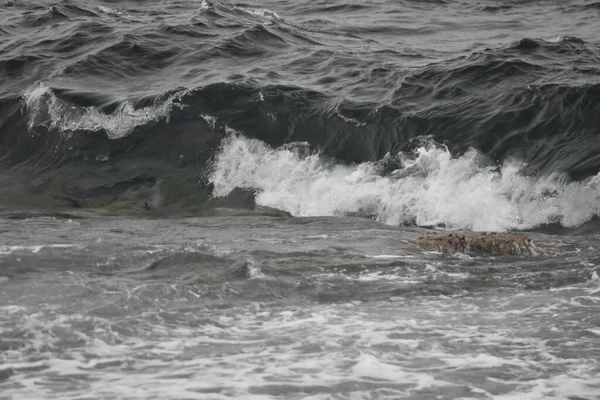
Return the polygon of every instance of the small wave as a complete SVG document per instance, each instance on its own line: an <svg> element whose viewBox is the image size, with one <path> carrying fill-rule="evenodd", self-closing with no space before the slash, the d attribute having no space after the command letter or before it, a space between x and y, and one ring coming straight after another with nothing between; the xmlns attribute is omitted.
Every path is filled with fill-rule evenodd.
<svg viewBox="0 0 600 400"><path fill-rule="evenodd" d="M215 55L223 52L230 55L239 57L244 56L258 56L270 51L278 51L288 46L286 40L282 37L266 28L262 25L256 25L247 29L238 35L226 39L215 48Z"/></svg>
<svg viewBox="0 0 600 400"><path fill-rule="evenodd" d="M447 149L430 143L418 148L414 154L399 154L395 157L400 167L388 174L382 174L382 161L345 165L330 162L319 154L302 155L290 147L272 149L259 140L232 135L225 139L215 159L209 178L213 185L213 196L225 196L236 188L256 190L256 204L284 210L296 216L324 216L357 214L372 217L389 225L414 224L424 226L443 225L451 229L469 229L477 231L502 231L514 229L527 229L550 223L559 223L565 226L577 226L599 214L600 174L581 182L570 182L561 174L533 177L522 174L523 163L510 159L498 168L483 164L481 154L472 149L459 157L453 157Z"/></svg>
<svg viewBox="0 0 600 400"><path fill-rule="evenodd" d="M136 109L131 102L122 102L112 114L105 114L94 107L81 107L58 98L49 87L42 83L25 93L24 100L28 115L28 126L31 131L37 126L43 126L49 129L55 129L61 132L71 132L80 130L89 131L105 131L110 139L118 139L128 135L138 126L143 125L160 118L168 118L175 100L183 94L179 93L171 96L165 100L150 106Z"/></svg>
<svg viewBox="0 0 600 400"><path fill-rule="evenodd" d="M570 43L581 44L585 43L585 41L577 37L571 36L556 36L558 37L553 37L549 39L546 39L547 42L552 43Z"/></svg>
<svg viewBox="0 0 600 400"><path fill-rule="evenodd" d="M570 36L559 36L555 37L541 39L523 38L511 46L512 49L521 50L533 50L543 48L550 50L565 50L562 48L569 45L572 46L580 46L585 44L586 42L578 37Z"/></svg>

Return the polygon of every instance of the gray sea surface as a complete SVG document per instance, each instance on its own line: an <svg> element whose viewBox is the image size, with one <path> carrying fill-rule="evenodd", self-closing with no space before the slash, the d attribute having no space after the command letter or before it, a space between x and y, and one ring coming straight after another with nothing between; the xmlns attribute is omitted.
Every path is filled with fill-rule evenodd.
<svg viewBox="0 0 600 400"><path fill-rule="evenodd" d="M416 245L421 228L391 227L361 218L335 217L294 218L229 210L213 217L166 219L109 218L80 214L0 220L0 399L225 399L375 398L382 399L598 399L600 392L600 239L595 235L577 236L530 234L535 244L555 253L548 256L455 256L422 250Z"/></svg>

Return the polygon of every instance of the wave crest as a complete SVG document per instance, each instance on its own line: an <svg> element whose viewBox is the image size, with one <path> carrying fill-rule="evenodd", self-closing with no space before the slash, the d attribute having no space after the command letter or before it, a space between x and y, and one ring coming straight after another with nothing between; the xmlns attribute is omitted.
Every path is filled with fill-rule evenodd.
<svg viewBox="0 0 600 400"><path fill-rule="evenodd" d="M143 125L160 118L168 118L172 109L173 101L181 95L179 94L174 95L164 101L145 107L137 108L130 102L122 102L111 114L106 114L95 107L82 107L58 98L51 89L43 84L39 84L24 95L24 101L28 115L28 126L31 131L37 126L43 126L49 129L55 129L63 133L77 131L105 131L109 139L117 139L127 136L138 126Z"/></svg>

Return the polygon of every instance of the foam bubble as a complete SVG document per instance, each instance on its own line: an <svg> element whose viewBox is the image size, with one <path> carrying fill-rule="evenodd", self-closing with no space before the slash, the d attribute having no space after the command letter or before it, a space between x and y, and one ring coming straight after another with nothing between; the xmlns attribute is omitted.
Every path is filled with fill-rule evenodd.
<svg viewBox="0 0 600 400"><path fill-rule="evenodd" d="M223 143L209 178L213 184L215 196L225 196L236 187L257 190L257 204L287 211L296 216L330 216L356 214L372 216L379 221L392 225L415 223L419 225L443 225L455 229L469 229L477 231L503 231L511 229L526 229L548 223L558 222L565 226L577 226L599 214L600 175L581 182L569 182L562 174L552 174L547 176L529 177L522 174L522 164L514 160L507 161L499 168L481 164L482 156L473 149L459 157L453 157L447 149L431 143L417 149L414 154L399 154L394 157L403 167L383 176L380 163L369 162L353 165L342 165L329 162L318 154L305 155L304 151L296 151L294 146L272 149L259 140L246 138L240 135L230 135Z"/></svg>

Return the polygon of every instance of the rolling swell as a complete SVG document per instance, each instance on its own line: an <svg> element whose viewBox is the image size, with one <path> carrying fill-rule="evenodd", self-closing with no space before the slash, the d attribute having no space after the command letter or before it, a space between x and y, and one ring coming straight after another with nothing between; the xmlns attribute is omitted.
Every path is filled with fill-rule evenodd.
<svg viewBox="0 0 600 400"><path fill-rule="evenodd" d="M8 114L12 106L13 118L5 116L3 120L7 133L11 123L18 125L25 117L30 132L40 128L63 133L82 132L101 132L109 139L120 139L119 144L104 140L118 152L122 143L129 149L134 136L138 141L165 125L172 126L175 136L180 125L191 125L200 130L199 136L222 136L225 126L275 146L294 141L306 141L329 156L348 162L375 161L387 153L410 150L410 139L423 135L430 135L460 152L472 146L500 161L509 156L531 154L533 149L540 152L522 160L538 170L561 170L580 176L595 174L599 164L581 157L579 146L571 147L573 140L586 141L587 151L593 152L588 141L597 135L600 84L575 84L572 76L566 83L546 78L547 69L539 64L516 57L520 52L535 53L546 44L531 40L522 40L509 49L476 53L464 58L430 64L416 71L402 72L381 68L368 71L371 79L382 86L391 87L388 101L367 102L340 98L329 93L290 85L263 85L250 81L239 83L218 83L193 89L175 90L157 96L121 102L104 101L99 95L39 86L25 95L26 115L19 115L16 100L2 108ZM548 43L549 52L558 53L586 44L568 37L560 43ZM91 148L100 135L70 135L69 139L84 142L92 139ZM578 63L576 68L584 74L596 74L599 67ZM555 159L544 150L560 150L560 156ZM548 53L537 57L548 58Z"/></svg>
<svg viewBox="0 0 600 400"><path fill-rule="evenodd" d="M465 158L472 148L493 167L518 160L522 174L546 177L555 175L582 182L597 175L600 166L598 133L600 100L598 44L571 35L547 40L531 37L458 51L441 51L387 43L390 33L365 26L357 36L354 19L365 7L330 6L318 8L318 15L351 14L348 24L334 29L325 20L316 22L308 10L291 9L292 17L265 9L203 1L193 10L160 11L145 13L126 7L120 9L65 2L55 6L32 8L20 21L14 6L15 16L7 31L18 32L34 26L48 33L49 24L59 24L51 38L34 37L30 48L20 48L16 41L4 45L0 73L9 80L0 93L0 157L5 167L2 180L8 190L4 204L32 193L43 198L36 206L99 207L146 202L144 208L188 209L209 202L214 183L208 182L225 139L235 135L260 141L274 150L289 143L307 142L307 154L316 153L333 164L350 165L378 162L387 165L377 174L406 173L395 155L407 156L423 147L423 138L446 145L455 159ZM477 11L496 14L511 11L515 6ZM410 35L423 29L408 27L403 34ZM225 72L223 65L245 65ZM426 29L434 35L439 27L431 26ZM158 15L161 23L148 23ZM140 29L124 31L129 24Z"/></svg>

